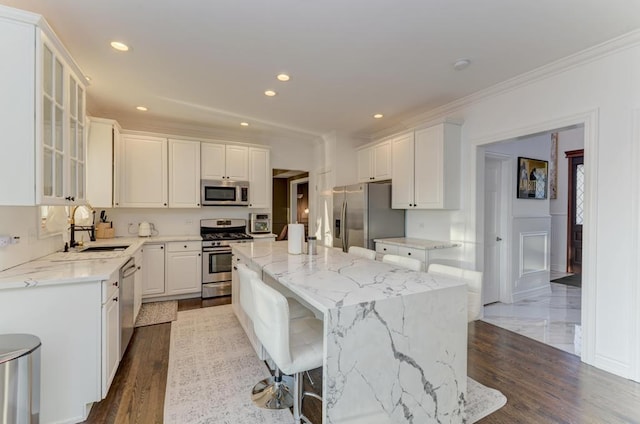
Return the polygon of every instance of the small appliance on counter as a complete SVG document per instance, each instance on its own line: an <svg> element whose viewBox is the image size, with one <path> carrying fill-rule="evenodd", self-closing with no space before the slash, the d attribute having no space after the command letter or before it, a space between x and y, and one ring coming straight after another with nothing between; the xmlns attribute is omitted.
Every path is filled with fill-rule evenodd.
<svg viewBox="0 0 640 424"><path fill-rule="evenodd" d="M249 232L253 234L271 233L271 218L269 213L249 213Z"/></svg>
<svg viewBox="0 0 640 424"><path fill-rule="evenodd" d="M136 234L140 237L150 237L154 235L159 235L155 228L154 224L146 221L143 221L138 224L137 231L134 228L132 231L132 227L136 224L129 224L128 230L129 234Z"/></svg>

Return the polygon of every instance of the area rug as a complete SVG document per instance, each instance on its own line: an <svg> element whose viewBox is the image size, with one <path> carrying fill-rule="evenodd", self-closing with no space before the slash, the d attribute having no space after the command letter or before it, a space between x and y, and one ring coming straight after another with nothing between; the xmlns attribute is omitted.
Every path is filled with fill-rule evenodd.
<svg viewBox="0 0 640 424"><path fill-rule="evenodd" d="M567 276L564 277L551 280L551 282L577 287L581 287L581 274L575 274Z"/></svg>
<svg viewBox="0 0 640 424"><path fill-rule="evenodd" d="M273 411L256 408L252 403L250 397L251 388L260 380L270 375L264 363L259 360L233 312L231 305L220 306L179 312L177 320L172 323L168 372L164 408L164 424L254 424L258 423L277 424L294 422L290 410ZM467 378L467 423L474 423L505 405L506 399L502 393Z"/></svg>
<svg viewBox="0 0 640 424"><path fill-rule="evenodd" d="M175 321L177 318L178 301L163 301L159 302L143 303L135 323L135 327L145 326Z"/></svg>

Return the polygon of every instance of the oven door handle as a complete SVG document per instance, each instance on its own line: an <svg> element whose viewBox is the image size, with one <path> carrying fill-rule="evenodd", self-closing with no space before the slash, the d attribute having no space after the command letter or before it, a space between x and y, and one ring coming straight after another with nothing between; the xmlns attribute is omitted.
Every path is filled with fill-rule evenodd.
<svg viewBox="0 0 640 424"><path fill-rule="evenodd" d="M204 253L230 253L233 251L229 248L203 248L202 251Z"/></svg>

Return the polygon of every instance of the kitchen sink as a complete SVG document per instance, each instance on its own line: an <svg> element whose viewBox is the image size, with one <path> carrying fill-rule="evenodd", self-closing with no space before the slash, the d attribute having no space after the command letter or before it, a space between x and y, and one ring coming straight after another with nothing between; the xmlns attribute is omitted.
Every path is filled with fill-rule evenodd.
<svg viewBox="0 0 640 424"><path fill-rule="evenodd" d="M130 245L118 245L116 246L91 246L81 250L77 252L80 253L91 252L112 251L122 251L126 250L129 246Z"/></svg>

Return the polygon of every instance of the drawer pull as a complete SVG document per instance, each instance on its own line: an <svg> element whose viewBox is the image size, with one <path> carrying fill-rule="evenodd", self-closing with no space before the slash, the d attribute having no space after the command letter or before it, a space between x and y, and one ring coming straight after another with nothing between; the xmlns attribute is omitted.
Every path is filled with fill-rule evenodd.
<svg viewBox="0 0 640 424"><path fill-rule="evenodd" d="M411 252L408 252L408 256L411 256Z"/></svg>

